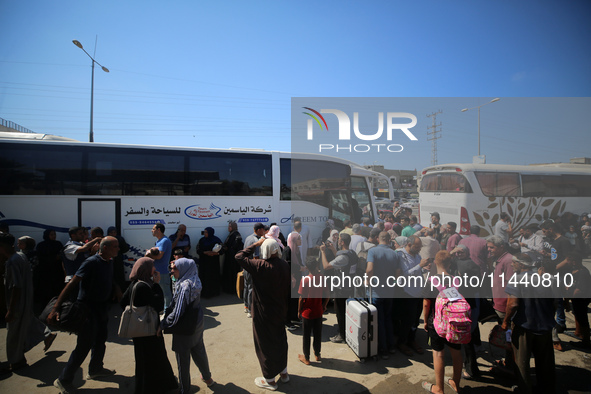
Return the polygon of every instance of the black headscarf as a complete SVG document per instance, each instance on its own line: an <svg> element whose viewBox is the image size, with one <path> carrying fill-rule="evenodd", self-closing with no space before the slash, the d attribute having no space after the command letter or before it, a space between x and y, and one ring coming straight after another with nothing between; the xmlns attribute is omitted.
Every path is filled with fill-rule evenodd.
<svg viewBox="0 0 591 394"><path fill-rule="evenodd" d="M216 236L213 234L215 234L215 230L211 227L207 227L206 226L205 231L207 231L207 238L206 236L202 237L199 241L199 247L200 251L204 252L207 251L211 251L215 245L215 244L219 244L222 245L222 241Z"/></svg>
<svg viewBox="0 0 591 394"><path fill-rule="evenodd" d="M63 247L63 244L59 241L55 240L51 240L49 237L50 233L56 230L50 229L46 229L43 233L43 237L44 241L43 241L38 244L36 249L38 254L45 256L53 256L59 254Z"/></svg>

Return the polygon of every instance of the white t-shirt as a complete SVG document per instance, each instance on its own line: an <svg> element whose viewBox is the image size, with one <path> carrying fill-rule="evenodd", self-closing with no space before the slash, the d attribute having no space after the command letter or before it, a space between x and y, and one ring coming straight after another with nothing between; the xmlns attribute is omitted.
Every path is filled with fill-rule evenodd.
<svg viewBox="0 0 591 394"><path fill-rule="evenodd" d="M498 220L495 225L494 230L494 235L497 235L501 237L506 242L510 241L509 240L509 236L508 231L509 227L508 223L505 222L501 220Z"/></svg>

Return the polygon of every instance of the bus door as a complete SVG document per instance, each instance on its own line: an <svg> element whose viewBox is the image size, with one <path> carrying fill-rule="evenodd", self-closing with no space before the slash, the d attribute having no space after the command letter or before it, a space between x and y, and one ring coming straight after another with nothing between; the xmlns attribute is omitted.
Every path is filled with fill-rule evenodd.
<svg viewBox="0 0 591 394"><path fill-rule="evenodd" d="M118 230L118 234L121 234L121 199L78 199L78 225L89 228L97 227L97 226L102 228L106 237L107 233L107 229L112 226L115 226Z"/></svg>

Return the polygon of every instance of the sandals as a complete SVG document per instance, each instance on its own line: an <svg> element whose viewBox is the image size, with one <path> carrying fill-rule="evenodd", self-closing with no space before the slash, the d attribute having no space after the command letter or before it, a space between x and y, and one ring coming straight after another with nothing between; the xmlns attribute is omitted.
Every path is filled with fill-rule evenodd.
<svg viewBox="0 0 591 394"><path fill-rule="evenodd" d="M580 340L582 339L582 335L577 335L577 333L572 331L568 331L570 332L564 332L564 334L572 338Z"/></svg>
<svg viewBox="0 0 591 394"><path fill-rule="evenodd" d="M428 392L430 393L434 393L432 391L432 387L435 385L428 382L424 381L423 383L422 381L422 388Z"/></svg>
<svg viewBox="0 0 591 394"><path fill-rule="evenodd" d="M462 379L472 381L477 379L477 378L469 374L468 372L464 371L462 373Z"/></svg>
<svg viewBox="0 0 591 394"><path fill-rule="evenodd" d="M460 389L456 390L452 385L450 382L453 382L453 380L451 377L447 376L445 376L444 380L445 384L449 387L455 392L457 393L461 393L463 391Z"/></svg>

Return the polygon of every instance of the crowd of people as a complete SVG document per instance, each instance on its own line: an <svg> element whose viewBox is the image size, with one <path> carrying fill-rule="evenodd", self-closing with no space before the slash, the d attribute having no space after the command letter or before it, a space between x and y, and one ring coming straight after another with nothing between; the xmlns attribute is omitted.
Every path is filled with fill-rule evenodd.
<svg viewBox="0 0 591 394"><path fill-rule="evenodd" d="M124 309L134 294L134 306L150 306L162 316L154 336L133 338L136 361L135 392L190 392L190 359L195 362L207 387L214 384L203 339L204 326L201 299L235 292L240 270L244 279L244 313L252 320L254 344L262 374L253 382L259 387L276 391L279 382L288 383L286 330L303 330L303 348L298 360L309 366L311 362L311 345L316 362L321 360L322 317L332 300L339 330L329 339L334 343L346 343L345 313L349 297L365 298L378 309L378 356L385 360L398 351L407 357L424 353L427 346L432 348L435 383L423 382L424 390L442 394L446 385L459 392L463 379L480 379L476 354L482 346L479 324L496 319L502 331L511 330L511 346L505 346L505 358L496 361L492 369L514 376L517 390L526 393L555 391L554 351L563 351L558 334L566 331L566 310L573 310L577 328L570 334L579 340L575 345L591 350L590 332L587 309L590 302L591 276L581 261L590 253L591 216L568 215L515 230L508 214L502 213L492 236L482 237L480 227L472 225L468 236L460 236L456 222L441 223L439 213L432 212L430 226L422 227L410 210L402 208L380 216L376 223L327 220L321 239L313 240L309 228L296 217L286 238L277 225L254 224L252 233L243 239L235 223L228 223L228 235L223 242L212 227L205 228L194 250L185 225L178 225L176 232L167 238L165 225L158 223L151 230L157 242L134 265L128 282L124 280L122 256L130 247L112 226L105 237L101 228L72 227L65 245L56 240L55 231L47 230L38 246L30 236L15 240L4 227L0 232L0 258L5 276L8 372L27 366L25 352L43 340L47 351L56 335L34 316L52 297L58 297L47 322L59 320L59 306L68 299L86 302L91 311L67 363L54 385L64 393L73 391L72 378L91 351L87 380L116 374L103 366L107 328L109 303L117 299ZM476 277L489 280L476 286L461 285L456 289L470 307L470 339L462 344L450 342L437 331L433 320L441 290L408 280L403 286L371 286L371 278L427 276ZM364 283L352 291L343 285L329 290L319 278L335 276L364 276ZM548 274L560 281L569 275L568 293L557 296L551 284L533 286L535 274ZM178 371L178 383L168 358L162 333L172 333ZM444 347L451 349L454 375L444 378ZM533 353L536 361L537 386L530 379L529 360ZM419 343L418 330L425 329L430 343Z"/></svg>
<svg viewBox="0 0 591 394"><path fill-rule="evenodd" d="M378 316L378 354L385 360L398 351L408 357L424 353L426 344L419 344L416 334L422 317L433 356L435 383L423 382L423 389L440 394L446 385L455 391L460 391L462 380L477 380L482 376L477 361L477 351L483 351L479 323L495 320L503 333L509 332L510 342L502 345L505 350L505 359L495 360L491 372L514 376L515 391L527 393L556 392L554 351L564 351L558 335L566 330L565 310L573 310L577 329L568 333L579 340L573 345L591 351L590 335L587 308L590 302L591 275L581 262L588 254L585 233L589 231L589 217L566 214L559 218L513 231L510 215L502 214L491 236L481 237L481 227L472 225L468 236L460 236L456 222L440 223L440 213L432 212L430 226L423 227L403 208L396 213L383 215L375 224L345 222L338 229L334 220L328 220L322 238L315 242L309 238L306 227L296 217L286 245L279 244L287 250L286 261L291 267L291 287L298 286L299 299L296 305L297 316L289 312L293 299L287 301L286 329L294 330L301 324L303 331L303 353L297 358L306 365L310 364L311 335L314 334L313 353L320 360L322 324L317 321L325 310L329 297L333 302L339 330L329 340L335 343L345 343L345 312L348 299L359 292L351 293L351 289L336 287L332 291L312 285L315 276L344 276L364 275L363 297L376 307ZM443 290L408 280L402 287L367 285L371 278L426 276L431 275L483 279L475 285L467 281L456 289L470 307L470 338L462 343L452 343L435 330L436 300ZM271 230L258 223L245 245L253 257L259 256L257 248L265 238L277 239L277 235L264 235ZM264 378L257 385L273 390L277 387L275 380L278 370L286 373L284 356L277 358L276 370L266 373L261 360ZM264 292L253 301L246 298L245 305L249 312L260 304L275 302L286 294L279 292L270 295ZM453 376L444 378L444 347L450 348L453 364ZM533 355L536 361L537 383L531 381L529 359ZM283 344L285 331L279 328L279 322L275 321L276 339ZM560 293L555 290L562 285L567 291ZM564 227L577 234L567 236ZM254 281L254 291L263 284ZM542 283L538 278L554 278ZM259 322L254 324L256 335ZM305 239L308 247L302 248Z"/></svg>

